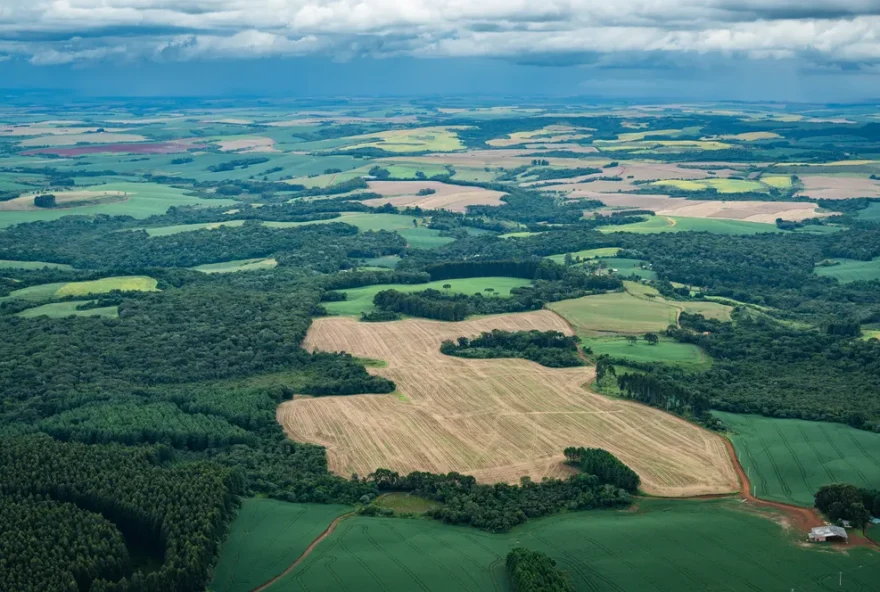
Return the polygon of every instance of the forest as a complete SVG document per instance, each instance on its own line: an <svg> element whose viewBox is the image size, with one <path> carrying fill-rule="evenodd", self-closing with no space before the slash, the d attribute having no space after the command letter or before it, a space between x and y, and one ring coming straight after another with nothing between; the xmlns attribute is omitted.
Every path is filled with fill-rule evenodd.
<svg viewBox="0 0 880 592"><path fill-rule="evenodd" d="M441 344L440 350L443 354L466 358L521 358L533 361L545 366L555 368L581 366L585 364L578 354L578 344L581 340L576 336L567 336L557 331L526 331L512 332L500 330L494 330L473 338L459 337L455 342L448 340Z"/></svg>
<svg viewBox="0 0 880 592"><path fill-rule="evenodd" d="M519 547L511 550L506 557L505 564L515 592L574 592L574 588L567 574L561 570L553 559L541 552Z"/></svg>

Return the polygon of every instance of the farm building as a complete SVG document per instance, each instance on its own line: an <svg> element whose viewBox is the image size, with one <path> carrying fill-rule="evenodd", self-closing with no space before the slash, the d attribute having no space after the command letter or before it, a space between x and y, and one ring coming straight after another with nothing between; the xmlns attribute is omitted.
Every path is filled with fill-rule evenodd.
<svg viewBox="0 0 880 592"><path fill-rule="evenodd" d="M812 528L809 534L809 540L812 542L825 542L831 540L843 540L844 542L848 542L848 535L844 528L836 526L822 526Z"/></svg>

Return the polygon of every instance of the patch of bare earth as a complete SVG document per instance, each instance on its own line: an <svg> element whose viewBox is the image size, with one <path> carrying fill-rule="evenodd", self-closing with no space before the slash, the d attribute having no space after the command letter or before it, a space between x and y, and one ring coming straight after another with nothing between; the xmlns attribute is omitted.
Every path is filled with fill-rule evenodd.
<svg viewBox="0 0 880 592"><path fill-rule="evenodd" d="M90 204L123 201L127 198L127 194L121 191L93 191L84 190L80 191L54 192L46 192L56 196L57 208L74 207L85 201ZM34 205L34 199L38 194L30 194L0 203L0 211L28 211L45 210Z"/></svg>
<svg viewBox="0 0 880 592"><path fill-rule="evenodd" d="M397 207L418 206L424 209L436 210L441 209L457 212L465 212L467 206L480 205L496 206L502 204L501 198L505 193L479 187L457 186L435 181L370 181L369 190L382 195L384 197L365 200L361 203L373 207L377 207L387 204ZM417 195L421 189L433 189L435 193L428 195Z"/></svg>
<svg viewBox="0 0 880 592"><path fill-rule="evenodd" d="M848 177L808 175L799 178L804 187L799 194L816 199L846 199L858 197L880 197L880 182L864 177Z"/></svg>
<svg viewBox="0 0 880 592"><path fill-rule="evenodd" d="M523 475L535 479L566 474L562 451L569 446L605 447L640 474L645 492L667 496L688 496L736 491L738 486L735 470L720 437L678 418L646 406L593 394L586 387L594 377L593 367L550 369L522 359L473 360L446 356L438 351L442 341L494 329L519 330L555 330L571 335L569 324L548 310L451 323L414 319L385 323L360 323L350 318L332 317L315 320L303 345L310 350L345 351L357 356L387 361L386 368L369 368L369 372L394 380L403 398L395 394L308 398L300 396L279 406L277 418L291 439L325 445L331 470L341 475L366 474L381 467L404 473L417 470L437 472L459 471L485 482L517 482Z"/></svg>

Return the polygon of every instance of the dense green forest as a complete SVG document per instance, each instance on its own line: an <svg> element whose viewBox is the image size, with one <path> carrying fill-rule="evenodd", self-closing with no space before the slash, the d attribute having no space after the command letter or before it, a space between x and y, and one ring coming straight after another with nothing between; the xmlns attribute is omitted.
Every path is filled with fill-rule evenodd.
<svg viewBox="0 0 880 592"><path fill-rule="evenodd" d="M557 331L526 331L512 332L500 330L494 330L473 338L460 337L454 342L450 340L441 343L440 350L443 354L466 358L522 358L533 361L545 366L554 368L580 366L584 364L578 354L578 344L581 340L576 336L567 336Z"/></svg>
<svg viewBox="0 0 880 592"><path fill-rule="evenodd" d="M511 550L506 557L506 567L515 592L573 592L574 588L567 574L559 569L555 561L541 552L518 547Z"/></svg>

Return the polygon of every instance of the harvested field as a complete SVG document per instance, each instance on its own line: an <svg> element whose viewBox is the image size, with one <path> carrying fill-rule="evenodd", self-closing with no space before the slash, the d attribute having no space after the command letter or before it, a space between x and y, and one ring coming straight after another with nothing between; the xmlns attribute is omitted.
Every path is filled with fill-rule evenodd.
<svg viewBox="0 0 880 592"><path fill-rule="evenodd" d="M464 148L455 131L462 128L453 126L451 127L427 127L385 131L348 138L353 143L343 149L354 150L364 148L377 148L390 152L399 153L429 151L443 152L459 150Z"/></svg>
<svg viewBox="0 0 880 592"><path fill-rule="evenodd" d="M531 164L535 154L539 150L529 149L499 149L495 150L478 150L441 154L430 154L422 156L412 156L397 158L392 157L382 159L382 162L404 162L408 164L428 164L436 166L442 166L448 164L454 167L479 168L487 167L494 168L500 167L511 168ZM551 166L570 167L574 161L585 166L588 164L567 158L549 157L547 159ZM585 151L596 152L595 148L589 147L582 147ZM603 164L608 160L602 160Z"/></svg>
<svg viewBox="0 0 880 592"><path fill-rule="evenodd" d="M880 197L880 182L864 177L825 176L817 175L805 175L799 178L804 187L799 194L816 199L846 199L858 197Z"/></svg>
<svg viewBox="0 0 880 592"><path fill-rule="evenodd" d="M749 201L691 200L660 195L634 194L606 194L575 192L568 195L592 199L597 199L613 208L648 209L662 216L667 216L737 220L773 224L777 218L796 221L829 215L818 211L818 206L811 202Z"/></svg>
<svg viewBox="0 0 880 592"><path fill-rule="evenodd" d="M488 145L501 148L532 143L541 143L539 144L568 142L590 138L591 134L582 132L591 130L584 128L577 128L569 126L557 125L552 125L538 130L525 132L515 132L510 134L505 138L498 138L486 141Z"/></svg>
<svg viewBox="0 0 880 592"><path fill-rule="evenodd" d="M521 359L472 360L445 356L438 351L442 341L494 329L519 330L552 330L573 334L567 323L549 310L496 316L456 323L412 319L386 323L361 323L349 318L319 318L313 324L303 345L310 350L346 351L356 356L387 361L387 366L369 371L393 379L405 401L394 394L294 399L281 405L276 416L291 439L326 445L330 469L341 475L366 474L382 466L400 472L419 470L438 472L456 471L472 475L482 482L516 482L525 474L535 479L566 474L562 451L566 446L593 446L608 449L640 474L644 491L657 495L684 496L736 491L739 484L722 439L685 421L651 408L590 393L584 386L594 378L593 368L550 369Z"/></svg>
<svg viewBox="0 0 880 592"><path fill-rule="evenodd" d="M65 191L51 192L56 198L57 208L68 208L83 204L93 205L101 203L106 203L124 201L127 196L126 192L109 190L105 191L78 190L76 191ZM26 195L0 203L0 211L45 211L47 208L40 208L34 205L34 198L44 192L39 192Z"/></svg>
<svg viewBox="0 0 880 592"><path fill-rule="evenodd" d="M501 198L505 193L482 188L451 185L435 181L370 181L368 190L383 195L383 197L362 201L365 205L377 207L387 204L397 207L418 206L423 209L443 209L456 212L466 212L467 206L476 205L498 206L502 204ZM432 189L436 192L430 195L421 196L417 193L423 189Z"/></svg>
<svg viewBox="0 0 880 592"><path fill-rule="evenodd" d="M84 143L91 144L122 143L131 143L142 142L148 139L143 136L136 134L126 134L102 132L90 133L81 133L86 130L80 130L80 133L64 134L57 134L46 137L32 137L20 142L19 145L23 147L46 146L71 146Z"/></svg>
<svg viewBox="0 0 880 592"><path fill-rule="evenodd" d="M274 153L281 152L275 146L274 139L267 137L245 137L243 138L229 138L218 141L221 150L228 152L257 153L263 152L266 153Z"/></svg>

